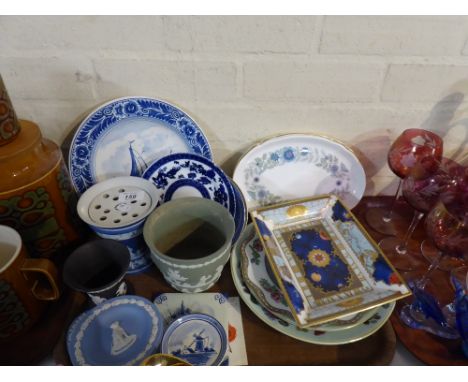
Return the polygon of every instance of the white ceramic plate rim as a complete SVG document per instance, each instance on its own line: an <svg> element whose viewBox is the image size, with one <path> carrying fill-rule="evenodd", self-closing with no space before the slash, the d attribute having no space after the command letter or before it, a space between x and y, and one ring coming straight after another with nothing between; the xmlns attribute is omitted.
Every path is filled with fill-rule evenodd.
<svg viewBox="0 0 468 382"><path fill-rule="evenodd" d="M261 154L265 147L272 144L276 144L282 141L285 141L285 145L287 145L288 140L301 138L307 141L324 141L337 147L344 151L355 161L356 167L356 172L361 173L359 177L362 181L362 187L356 187L356 193L350 193L354 196L355 200L352 205L348 204L346 205L351 209L356 206L363 197L366 187L366 175L363 167L361 163L354 152L343 143L333 138L317 134L297 133L293 133L289 134L284 134L265 139L251 146L242 156L236 164L233 174L233 178L239 186L240 189L246 201L248 209L261 206L244 193L245 191L243 178L242 169L246 167L249 159ZM355 177L351 177L350 184L356 183ZM311 193L311 197L315 195ZM286 198L281 201L287 200Z"/></svg>

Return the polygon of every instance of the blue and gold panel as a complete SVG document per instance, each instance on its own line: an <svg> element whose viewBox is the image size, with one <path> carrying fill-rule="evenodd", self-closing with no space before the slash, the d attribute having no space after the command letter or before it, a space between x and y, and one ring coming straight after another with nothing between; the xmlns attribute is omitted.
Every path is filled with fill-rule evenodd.
<svg viewBox="0 0 468 382"><path fill-rule="evenodd" d="M303 228L290 232L283 233L283 238L300 265L308 283L311 288L314 299L318 300L327 296L361 287L362 284L353 271L321 223L319 223L306 229Z"/></svg>

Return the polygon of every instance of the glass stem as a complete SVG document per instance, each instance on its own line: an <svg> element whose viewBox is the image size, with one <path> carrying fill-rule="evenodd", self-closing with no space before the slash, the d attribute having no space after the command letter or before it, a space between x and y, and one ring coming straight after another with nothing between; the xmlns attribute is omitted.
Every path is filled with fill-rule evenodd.
<svg viewBox="0 0 468 382"><path fill-rule="evenodd" d="M439 251L437 256L431 263L423 277L417 282L417 286L421 289L424 289L428 281L434 272L438 267L440 263L443 256L442 252Z"/></svg>
<svg viewBox="0 0 468 382"><path fill-rule="evenodd" d="M415 229L420 221L423 217L425 213L421 212L415 211L410 225L403 239L403 243L399 245L396 247L396 251L400 254L406 254L409 241L411 238L413 234Z"/></svg>
<svg viewBox="0 0 468 382"><path fill-rule="evenodd" d="M402 179L399 179L397 190L394 197L390 208L388 212L382 218L385 223L389 223L391 221L394 209L399 196L402 183Z"/></svg>

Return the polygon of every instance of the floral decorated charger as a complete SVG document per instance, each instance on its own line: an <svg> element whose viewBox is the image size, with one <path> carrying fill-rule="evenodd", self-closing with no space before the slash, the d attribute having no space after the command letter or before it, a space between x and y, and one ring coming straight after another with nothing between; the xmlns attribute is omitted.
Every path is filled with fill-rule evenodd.
<svg viewBox="0 0 468 382"><path fill-rule="evenodd" d="M292 325L295 325L295 321L284 296L279 286L268 262L262 245L255 231L254 225L250 224L246 229L246 239L240 242L241 266L241 270L243 279L252 294L262 306L278 318L287 322ZM360 324L371 318L379 308L374 308L334 320L324 324L312 327L311 329L322 331L338 331L351 328Z"/></svg>
<svg viewBox="0 0 468 382"><path fill-rule="evenodd" d="M250 213L273 271L298 327L303 328L319 325L351 314L361 312L409 296L411 293L406 284L354 216L335 195L327 195L288 202L272 206L254 209Z"/></svg>
<svg viewBox="0 0 468 382"><path fill-rule="evenodd" d="M344 145L334 140L323 137L304 134L288 134L269 139L255 146L244 155L238 163L234 171L233 179L239 186L245 198L249 209L260 206L270 205L284 201L325 194L334 194L340 197L349 208L353 208L362 197L366 186L366 177L363 167L354 153Z"/></svg>

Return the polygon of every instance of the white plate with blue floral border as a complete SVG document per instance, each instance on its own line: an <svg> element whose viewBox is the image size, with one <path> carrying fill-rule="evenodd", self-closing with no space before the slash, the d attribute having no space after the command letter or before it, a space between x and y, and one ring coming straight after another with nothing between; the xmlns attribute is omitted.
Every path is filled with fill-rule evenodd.
<svg viewBox="0 0 468 382"><path fill-rule="evenodd" d="M254 207L269 205L284 201L324 194L334 194L340 197L350 209L357 205L364 193L366 185L366 177L363 167L354 153L343 144L325 137L303 134L289 134L280 136L264 141L250 149L240 160L235 168L233 178L240 188L245 198L249 210Z"/></svg>
<svg viewBox="0 0 468 382"><path fill-rule="evenodd" d="M246 224L247 220L247 216L245 202L236 186L219 167L209 160L196 154L186 153L178 153L166 156L152 163L141 176L154 184L159 193L159 198L157 206L174 199L186 197L201 197L215 201L225 207L231 214L235 222L235 232L232 243L235 243Z"/></svg>
<svg viewBox="0 0 468 382"><path fill-rule="evenodd" d="M212 159L212 153L207 139L197 123L183 111L175 106L163 101L147 97L126 97L113 100L100 106L88 115L79 126L72 141L69 156L69 167L72 182L77 192L82 193L92 185L106 179L121 176L140 176L151 162L170 154L180 152L190 152Z"/></svg>
<svg viewBox="0 0 468 382"><path fill-rule="evenodd" d="M239 295L252 312L261 320L273 329L290 337L304 342L322 345L336 345L352 343L364 339L378 331L387 321L394 310L395 302L393 302L380 306L373 316L365 322L351 328L338 331L331 331L327 332L319 331L313 328L305 329L300 329L294 324L290 323L275 316L260 304L251 293L247 286L243 281L241 269L241 246L249 237L249 231L245 229L232 251L230 261L232 278Z"/></svg>

